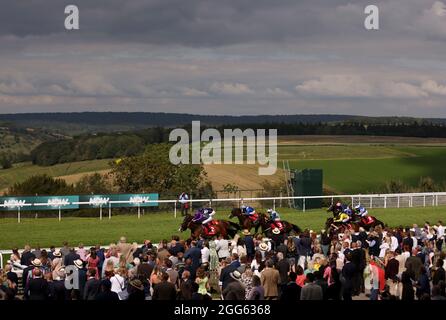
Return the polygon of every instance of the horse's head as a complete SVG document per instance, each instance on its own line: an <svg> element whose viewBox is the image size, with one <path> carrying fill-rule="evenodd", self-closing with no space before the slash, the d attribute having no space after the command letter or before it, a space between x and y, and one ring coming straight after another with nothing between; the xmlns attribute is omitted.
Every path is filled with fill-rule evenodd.
<svg viewBox="0 0 446 320"><path fill-rule="evenodd" d="M242 213L240 208L233 208L230 215L229 214L229 219L234 218L232 217L237 217L241 216Z"/></svg>
<svg viewBox="0 0 446 320"><path fill-rule="evenodd" d="M269 220L268 214L267 216L265 213L259 213L259 222L262 224L267 224Z"/></svg>
<svg viewBox="0 0 446 320"><path fill-rule="evenodd" d="M192 215L188 214L186 214L181 225L180 224L180 228L179 231L181 232L185 231L188 227L190 222L192 221L193 217Z"/></svg>

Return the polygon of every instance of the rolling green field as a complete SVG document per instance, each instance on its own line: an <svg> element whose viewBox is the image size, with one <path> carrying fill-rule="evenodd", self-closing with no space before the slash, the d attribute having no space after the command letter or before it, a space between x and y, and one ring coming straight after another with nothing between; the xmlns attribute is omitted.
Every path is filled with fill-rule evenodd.
<svg viewBox="0 0 446 320"><path fill-rule="evenodd" d="M410 186L417 186L421 177L432 177L436 183L443 183L446 179L446 139L427 140L392 137L343 137L304 136L298 137L279 138L278 155L278 165L281 169L281 160L288 160L292 169L316 168L324 170L324 184L328 190L338 193L373 193L382 192L386 183L392 180L399 180ZM0 190L4 190L14 183L23 181L31 175L44 173L57 177L63 177L69 183L75 182L85 173L107 170L109 160L93 160L57 165L46 167L36 166L29 163L20 164L10 169L0 171ZM251 166L238 165L236 170L231 166L223 166L213 165L206 168L209 177L213 177L214 189L221 190L222 180L237 184L237 177L242 177L244 183L240 183L240 189L260 189L262 181L269 178L265 176L252 175L257 170ZM277 177L283 177L283 173L278 170Z"/></svg>
<svg viewBox="0 0 446 320"><path fill-rule="evenodd" d="M358 146L350 145L346 151L347 146L304 146L301 152L299 146L292 147L295 154L300 156L303 152L307 152L307 158L297 157L293 159L291 150L287 152L287 157L290 162L290 167L296 169L303 169L308 168L323 169L324 183L328 188L339 193L373 193L381 190L389 180L400 180L409 185L416 186L421 177L432 177L436 183L442 183L446 178L446 169L444 165L446 158L446 147L440 146L404 146L400 145L392 146ZM320 155L309 160L307 159L314 154ZM317 150L312 153L308 152L313 149ZM281 158L279 150L279 159Z"/></svg>
<svg viewBox="0 0 446 320"><path fill-rule="evenodd" d="M0 171L0 190L7 188L15 183L24 181L32 175L41 174L47 174L54 177L73 175L81 173L91 172L103 170L109 168L109 159L105 159L103 160L96 160L76 162L55 165L46 167L34 165L31 163L21 163L16 165L12 168Z"/></svg>
<svg viewBox="0 0 446 320"><path fill-rule="evenodd" d="M111 220L105 217L102 221L96 218L64 217L60 223L56 218L26 218L25 214L22 221L19 225L16 219L12 218L0 219L0 249L9 249L15 247L22 247L27 243L33 246L38 245L45 247L52 245L60 246L65 240L76 246L80 243L87 245L99 244L104 245L117 241L121 235L125 235L129 241L135 241L139 243L148 238L154 242L163 239L168 239L175 234L179 234L181 238L189 238L190 232L179 233L178 228L182 220L180 216L174 219L173 212L145 214L139 220L136 215L125 215L113 216ZM370 211L371 215L375 216L390 226L410 225L414 223L423 224L426 220L433 223L441 219L446 220L446 207L428 207L426 208L384 209L374 209ZM312 210L304 212L285 208L278 209L283 220L292 222L303 228L318 230L324 228L326 218L332 215L322 210ZM230 210L218 209L216 218L227 219Z"/></svg>

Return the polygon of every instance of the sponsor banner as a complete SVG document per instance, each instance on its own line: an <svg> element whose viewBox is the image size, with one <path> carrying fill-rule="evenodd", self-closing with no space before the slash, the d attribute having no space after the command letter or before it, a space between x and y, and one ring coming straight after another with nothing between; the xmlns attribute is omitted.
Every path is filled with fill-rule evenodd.
<svg viewBox="0 0 446 320"><path fill-rule="evenodd" d="M43 210L76 209L80 208L78 204L75 203L79 201L79 196L69 195L64 196L46 196L24 197L0 197L0 210L5 211L16 211L20 209L21 211L32 210Z"/></svg>
<svg viewBox="0 0 446 320"><path fill-rule="evenodd" d="M156 193L152 193L148 194L120 194L98 195L80 195L52 196L43 196L11 197L0 197L0 211L25 211L71 209L109 207L113 208L132 207L145 207L158 206L159 195Z"/></svg>
<svg viewBox="0 0 446 320"><path fill-rule="evenodd" d="M160 196L156 193L151 193L149 194L120 194L98 195L86 195L80 196L80 208L88 208L109 207L113 208L132 207L144 207L159 206L157 201Z"/></svg>

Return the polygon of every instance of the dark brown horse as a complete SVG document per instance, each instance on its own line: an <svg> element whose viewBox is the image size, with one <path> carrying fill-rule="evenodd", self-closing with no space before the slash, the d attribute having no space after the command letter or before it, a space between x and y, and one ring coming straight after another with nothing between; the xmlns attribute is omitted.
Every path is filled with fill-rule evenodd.
<svg viewBox="0 0 446 320"><path fill-rule="evenodd" d="M241 229L247 229L249 232L254 226L256 234L260 225L259 220L259 215L257 214L256 213L257 219L254 220L250 218L250 217L243 214L241 209L239 208L233 208L229 217L229 219L236 217L238 218Z"/></svg>
<svg viewBox="0 0 446 320"><path fill-rule="evenodd" d="M197 239L201 236L204 238L211 238L215 236L222 236L226 239L234 237L240 229L238 225L232 222L225 220L215 220L208 224L208 232L205 232L204 227L201 222L197 222L193 221L193 215L187 214L184 219L180 227L181 233L187 229L191 230L191 239Z"/></svg>
<svg viewBox="0 0 446 320"><path fill-rule="evenodd" d="M276 226L276 222L272 222L268 216L269 215L267 215L263 213L259 213L259 223L262 229L262 231L267 237L271 237L272 233L272 228L273 230ZM290 235L293 231L296 235L302 231L297 225L291 223L284 220L279 221L283 226L283 231L280 232L287 234L285 235Z"/></svg>
<svg viewBox="0 0 446 320"><path fill-rule="evenodd" d="M329 235L334 235L345 232L346 230L350 230L354 232L358 232L361 227L366 231L368 231L372 228L375 228L376 226L380 226L384 229L384 223L374 217L370 216L374 222L370 223L366 223L364 219L361 218L356 220L351 221L347 224L339 223L334 223L334 218L328 218L326 221L326 230Z"/></svg>

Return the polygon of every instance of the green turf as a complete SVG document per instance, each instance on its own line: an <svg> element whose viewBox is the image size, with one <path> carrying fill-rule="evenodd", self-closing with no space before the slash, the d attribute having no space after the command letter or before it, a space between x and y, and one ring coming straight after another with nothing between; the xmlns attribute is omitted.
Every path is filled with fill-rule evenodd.
<svg viewBox="0 0 446 320"><path fill-rule="evenodd" d="M12 168L4 170L0 170L0 190L8 187L18 182L21 182L33 175L40 174L47 174L51 176L61 176L70 175L87 172L97 171L107 169L109 168L109 159L105 159L103 160L96 160L76 162L55 165L53 166L38 166L31 163L21 163L16 165Z"/></svg>
<svg viewBox="0 0 446 320"><path fill-rule="evenodd" d="M370 193L382 191L385 183L392 179L396 180L400 180L409 185L413 186L417 185L421 177L431 177L438 183L442 183L446 178L446 166L444 166L446 155L446 147L427 147L393 146L393 150L410 156L395 157L380 159L367 158L365 159L336 159L308 160L290 160L290 166L295 169L314 168L323 169L324 179L324 184L330 189L340 193ZM380 147L369 146L370 152L376 152L379 156ZM351 152L354 156L356 147L352 147Z"/></svg>
<svg viewBox="0 0 446 320"><path fill-rule="evenodd" d="M141 242L145 239L156 241L163 239L169 239L173 234L178 234L183 238L187 238L190 233L186 232L181 234L177 231L182 217L175 219L172 212L146 214L139 219L134 215L125 215L113 216L111 220L105 218L101 221L97 218L66 217L60 222L55 218L40 218L36 219L25 216L20 224L13 218L0 219L0 249L9 249L13 247L23 247L27 242L33 246L38 245L45 247L52 245L59 246L66 240L72 244L77 245L81 242L86 245L90 245L98 243L105 245L118 240L120 236L125 235L129 241ZM428 207L426 208L379 209L371 209L370 213L391 226L408 225L415 223L422 224L427 220L433 223L441 219L446 220L446 207ZM313 210L305 212L289 209L280 209L279 211L283 220L291 221L303 228L318 230L324 227L325 219L331 215L323 210ZM227 219L230 210L218 209L217 218Z"/></svg>

